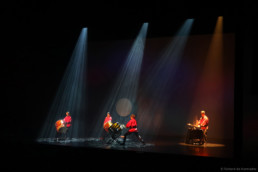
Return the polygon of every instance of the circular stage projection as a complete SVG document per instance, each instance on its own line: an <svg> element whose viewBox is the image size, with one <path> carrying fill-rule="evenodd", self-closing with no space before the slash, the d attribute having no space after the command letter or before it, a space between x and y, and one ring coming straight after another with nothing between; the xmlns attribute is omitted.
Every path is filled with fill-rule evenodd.
<svg viewBox="0 0 258 172"><path fill-rule="evenodd" d="M119 99L116 105L116 110L119 115L124 117L129 115L131 113L132 109L132 104L130 100L126 98L123 98Z"/></svg>

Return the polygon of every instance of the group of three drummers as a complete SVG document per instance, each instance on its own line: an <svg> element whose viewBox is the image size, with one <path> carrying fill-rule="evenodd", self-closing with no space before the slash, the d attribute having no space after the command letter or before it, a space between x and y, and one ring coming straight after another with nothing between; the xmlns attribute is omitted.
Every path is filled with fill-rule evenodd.
<svg viewBox="0 0 258 172"><path fill-rule="evenodd" d="M131 113L129 122L127 123L125 127L129 129L122 137L123 137L123 141L122 145L124 145L126 141L126 137L131 134L134 134L141 143L145 144L144 140L142 138L139 134L137 127L136 115L132 114ZM204 142L207 142L207 133L209 120L205 113L205 111L201 111L201 116L200 120L198 120L196 125L203 131L204 138ZM71 125L72 119L69 112L66 112L66 117L63 119L64 125L67 129L65 133L65 139ZM108 128L111 126L112 122L112 118L109 111L108 113L107 111L107 115L105 118L103 125L104 130L107 132L108 132ZM58 130L57 133L59 133Z"/></svg>

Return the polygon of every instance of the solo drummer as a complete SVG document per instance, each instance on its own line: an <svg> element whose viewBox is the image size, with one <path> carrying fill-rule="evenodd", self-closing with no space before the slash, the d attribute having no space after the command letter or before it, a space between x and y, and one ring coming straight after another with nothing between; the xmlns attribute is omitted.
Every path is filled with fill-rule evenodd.
<svg viewBox="0 0 258 172"><path fill-rule="evenodd" d="M206 115L204 110L202 110L201 113L201 117L199 121L198 120L198 125L201 129L203 131L204 137L204 142L207 142L207 133L208 127L209 119Z"/></svg>

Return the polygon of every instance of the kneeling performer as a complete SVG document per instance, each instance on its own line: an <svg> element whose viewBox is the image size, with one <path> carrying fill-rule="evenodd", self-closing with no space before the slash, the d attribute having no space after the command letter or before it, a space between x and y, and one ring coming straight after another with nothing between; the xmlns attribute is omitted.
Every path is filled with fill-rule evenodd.
<svg viewBox="0 0 258 172"><path fill-rule="evenodd" d="M124 138L122 145L125 145L126 139L127 136L133 133L138 139L139 141L145 145L145 143L139 134L137 128L137 123L135 119L135 115L133 114L131 114L130 118L132 119L126 124L126 128L129 128L129 130L125 133Z"/></svg>

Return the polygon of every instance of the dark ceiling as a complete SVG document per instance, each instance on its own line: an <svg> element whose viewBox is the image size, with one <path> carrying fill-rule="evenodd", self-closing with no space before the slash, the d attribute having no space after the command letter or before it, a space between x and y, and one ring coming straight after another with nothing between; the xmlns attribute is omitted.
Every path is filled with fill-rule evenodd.
<svg viewBox="0 0 258 172"><path fill-rule="evenodd" d="M82 27L87 27L91 33L89 37L90 40L109 39L129 39L134 38L143 22L148 22L149 26L148 37L163 36L167 36L174 33L186 18L195 18L195 23L190 34L201 34L212 33L218 16L224 16L224 32L235 32L236 28L236 21L242 14L249 13L251 11L244 8L237 8L239 5L221 5L219 1L211 5L203 4L199 4L195 2L188 3L185 1L181 1L177 2L171 1L162 2L158 1L154 2L122 1L124 2L116 1L107 2L105 3L96 1L89 3L81 3L61 1L55 1L50 3L34 1L15 1L11 2L6 2L1 8L1 13L2 21L5 22L4 28L8 28L8 31L16 31L17 28L26 33L32 33L40 31L43 34L50 34L55 31L63 32L64 34L70 32L78 35ZM195 8L200 5L206 5L210 8Z"/></svg>

